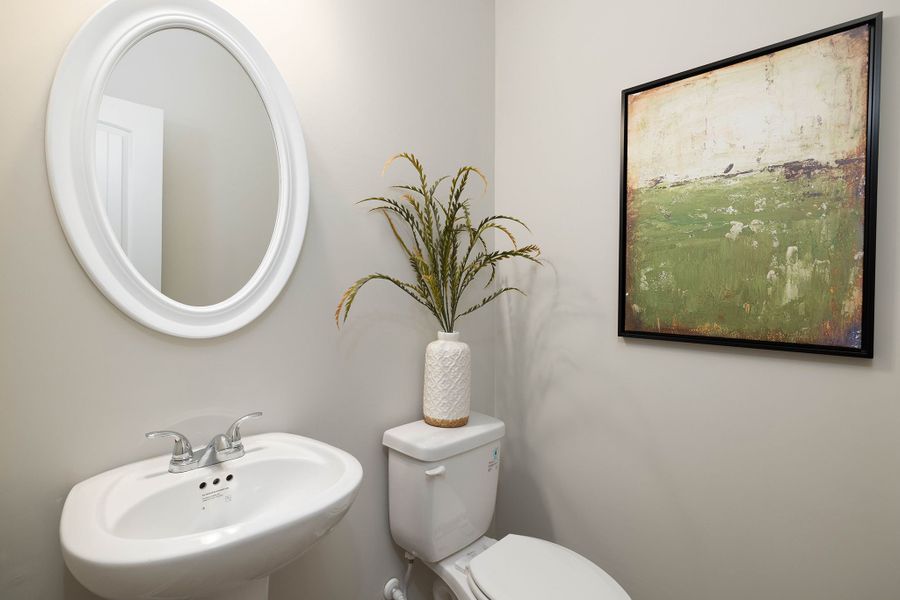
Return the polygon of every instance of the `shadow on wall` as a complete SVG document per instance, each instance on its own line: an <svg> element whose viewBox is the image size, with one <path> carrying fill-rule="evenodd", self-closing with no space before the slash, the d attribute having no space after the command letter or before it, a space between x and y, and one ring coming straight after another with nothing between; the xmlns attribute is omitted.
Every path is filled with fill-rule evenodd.
<svg viewBox="0 0 900 600"><path fill-rule="evenodd" d="M700 542L700 531L669 472L663 467L663 451L642 424L649 420L617 374L619 366L605 358L600 346L621 342L609 325L615 323L614 315L603 313L609 302L601 302L585 285L561 285L560 265L545 259L545 268L522 267L503 278L513 280L529 292L528 298L506 296L499 310L499 342L496 366L496 413L507 425L496 525L498 536L516 532L557 542L583 554L614 574L629 558L616 555L616 536L641 536L650 544L656 534ZM662 522L636 523L625 505L616 506L614 498L622 499L623 490L603 498L604 481L615 482L621 469L638 470L640 485L623 493L637 502L646 495L668 506L667 514L677 513L680 517ZM585 494L596 497L596 512L582 516L591 522L580 536L564 535L553 516L583 512ZM603 380L603 388L583 385L585 380ZM691 568L699 575L704 567L696 560ZM610 539L597 543L598 533Z"/></svg>
<svg viewBox="0 0 900 600"><path fill-rule="evenodd" d="M297 590L303 590L305 597L338 598L355 598L362 587L361 576L365 568L364 564L365 560L359 553L353 528L339 524L327 535L322 537L313 548L288 566L277 571L270 579L270 598L297 598ZM309 574L320 574L312 579Z"/></svg>
<svg viewBox="0 0 900 600"><path fill-rule="evenodd" d="M98 597L88 591L79 583L75 579L65 566L63 566L63 596L65 600L97 600Z"/></svg>
<svg viewBox="0 0 900 600"><path fill-rule="evenodd" d="M535 293L539 270L536 266L505 265L506 274L498 282L498 288L507 286L514 280L517 286L530 292L527 299L515 294L507 294L498 298L498 340L495 382L495 415L505 422L506 428L494 525L498 539L511 532L550 540L554 539L553 523L545 499L545 490L535 476L537 469L532 468L539 455L538 445L526 443L529 431L533 431L533 423L541 418L542 403L538 400L547 397L549 387L556 371L562 368L575 368L575 364L567 356L555 355L553 360L537 364L538 347L546 344L553 311L558 304L558 280L555 264L545 260L543 268L552 272L552 283L544 293ZM566 360L569 364L559 365Z"/></svg>

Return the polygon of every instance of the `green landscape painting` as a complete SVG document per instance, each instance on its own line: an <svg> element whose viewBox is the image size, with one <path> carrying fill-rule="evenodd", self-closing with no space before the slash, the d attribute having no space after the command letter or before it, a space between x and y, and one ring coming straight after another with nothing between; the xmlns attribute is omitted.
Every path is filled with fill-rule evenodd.
<svg viewBox="0 0 900 600"><path fill-rule="evenodd" d="M627 149L625 157L624 315L625 331L860 348L862 330L869 28L865 25L627 96Z"/></svg>

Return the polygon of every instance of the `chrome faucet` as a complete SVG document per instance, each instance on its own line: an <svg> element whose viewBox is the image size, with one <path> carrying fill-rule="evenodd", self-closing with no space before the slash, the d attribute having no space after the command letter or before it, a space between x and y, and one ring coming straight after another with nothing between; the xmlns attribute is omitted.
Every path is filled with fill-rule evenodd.
<svg viewBox="0 0 900 600"><path fill-rule="evenodd" d="M242 457L245 453L240 430L241 424L248 419L261 417L263 412L254 412L241 417L231 424L224 434L216 434L199 455L195 453L187 437L175 431L165 430L148 432L144 435L150 439L166 437L171 437L175 439L173 451L168 470L172 473L181 473L235 459Z"/></svg>

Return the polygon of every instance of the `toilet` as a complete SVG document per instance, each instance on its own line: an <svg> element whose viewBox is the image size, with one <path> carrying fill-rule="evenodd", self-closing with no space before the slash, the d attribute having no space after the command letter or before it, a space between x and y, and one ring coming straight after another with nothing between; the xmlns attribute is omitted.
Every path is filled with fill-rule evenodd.
<svg viewBox="0 0 900 600"><path fill-rule="evenodd" d="M393 428L384 433L383 444L389 448L389 496L391 533L395 542L434 571L439 579L434 586L434 600L545 600L549 598L565 598L569 600L631 600L623 588L605 571L574 551L545 540L510 534L497 541L485 536L493 517L497 490L504 422L486 415L472 412L467 426L452 429L436 428L419 421Z"/></svg>

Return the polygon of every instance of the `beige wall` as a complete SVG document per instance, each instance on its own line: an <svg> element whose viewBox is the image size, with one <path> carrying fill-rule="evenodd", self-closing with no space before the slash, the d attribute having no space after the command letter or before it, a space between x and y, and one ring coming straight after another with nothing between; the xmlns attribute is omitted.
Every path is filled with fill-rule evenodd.
<svg viewBox="0 0 900 600"><path fill-rule="evenodd" d="M765 0L747 6L711 0L627 2L496 0L496 209L526 219L544 250L548 265L534 276L528 303L501 304L496 363L497 413L508 425L497 520L499 533L514 531L546 536L587 555L614 575L636 600L883 600L900 597L900 336L897 242L900 147L900 121L896 109L900 88L900 5L897 1ZM625 88L882 9L886 10L879 194L876 341L874 362L616 338L620 93Z"/></svg>
<svg viewBox="0 0 900 600"><path fill-rule="evenodd" d="M309 226L299 263L283 294L260 319L232 335L208 341L181 340L149 331L116 310L89 281L70 252L55 215L45 172L43 141L45 108L54 70L70 37L105 0L6 2L0 22L0 73L5 86L0 98L0 319L0 476L0 596L5 600L67 600L91 598L64 570L58 542L58 518L67 491L75 482L122 463L169 451L166 443L144 440L144 431L170 426L184 427L198 445L235 415L258 408L266 414L247 431L281 430L309 435L344 448L360 459L366 474L359 498L344 521L307 555L272 578L272 600L303 598L355 599L376 598L387 578L400 575L405 563L388 535L386 460L380 442L384 429L419 417L423 349L438 328L405 297L375 283L359 297L350 326L338 335L331 317L342 288L359 276L376 269L401 273L406 267L382 221L354 205L355 200L380 191L406 173L398 169L381 179L381 164L392 153L410 148L420 154L433 173L447 172L462 162L480 165L493 175L493 4L484 0L441 2L437 0L303 0L221 1L258 36L286 78L299 110L308 146L312 186ZM461 324L475 356L473 390L475 408L492 409L493 369L492 314L486 310ZM493 209L490 195L482 209Z"/></svg>
<svg viewBox="0 0 900 600"><path fill-rule="evenodd" d="M117 64L104 90L106 94L163 109L164 116L161 292L182 303L203 306L221 302L240 290L256 271L268 247L274 227L278 197L277 161L273 134L266 109L252 81L231 54L212 39L189 29L174 29L154 33L131 48Z"/></svg>

